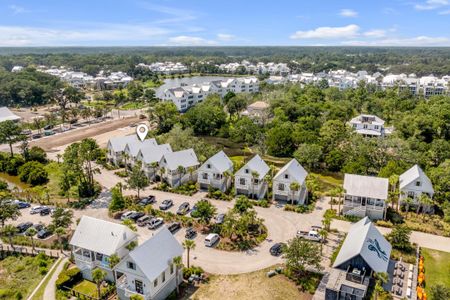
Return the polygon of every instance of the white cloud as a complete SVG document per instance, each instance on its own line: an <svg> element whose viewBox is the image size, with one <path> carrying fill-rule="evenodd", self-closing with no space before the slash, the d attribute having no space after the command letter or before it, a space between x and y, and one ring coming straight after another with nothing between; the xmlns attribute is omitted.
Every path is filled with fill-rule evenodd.
<svg viewBox="0 0 450 300"><path fill-rule="evenodd" d="M305 31L298 31L293 34L289 37L292 39L331 39L348 38L352 38L358 35L360 26L353 24L342 27L319 27L313 30Z"/></svg>
<svg viewBox="0 0 450 300"><path fill-rule="evenodd" d="M353 18L351 17L356 17L358 16L358 12L355 11L351 9L341 9L339 15L343 17L348 17Z"/></svg>
<svg viewBox="0 0 450 300"><path fill-rule="evenodd" d="M345 41L341 43L342 45L353 46L413 46L411 47L418 46L450 46L450 39L446 37L438 37L420 36L415 37L407 38L389 38L378 40L373 41L353 40L349 41Z"/></svg>
<svg viewBox="0 0 450 300"><path fill-rule="evenodd" d="M432 10L446 6L450 5L450 4L449 0L427 0L426 2L419 4L415 4L414 8L417 10Z"/></svg>
<svg viewBox="0 0 450 300"><path fill-rule="evenodd" d="M182 35L184 36L169 37L169 43L173 45L184 46L190 46L209 45L213 45L218 44L214 41L205 39L200 37L192 36L186 36Z"/></svg>
<svg viewBox="0 0 450 300"><path fill-rule="evenodd" d="M153 11L162 14L170 16L164 19L156 20L152 23L159 24L176 23L180 23L190 21L197 19L197 17L195 13L191 11L160 5L158 5L146 2L139 2L138 5L146 10Z"/></svg>
<svg viewBox="0 0 450 300"><path fill-rule="evenodd" d="M228 34L219 33L218 35L217 33L217 39L221 41L231 41L235 39L236 37L234 35Z"/></svg>
<svg viewBox="0 0 450 300"><path fill-rule="evenodd" d="M445 10L440 12L439 11L439 15L450 15L450 10Z"/></svg>
<svg viewBox="0 0 450 300"><path fill-rule="evenodd" d="M371 30L364 33L364 36L372 38L381 38L386 36L386 31L381 29L373 29L375 30Z"/></svg>
<svg viewBox="0 0 450 300"><path fill-rule="evenodd" d="M143 25L104 24L96 24L95 29L89 28L55 29L40 27L4 26L0 26L0 46L57 46L80 45L88 44L91 45L105 45L123 42L137 44L147 44L154 39L160 38L169 33L166 29L155 27L150 27Z"/></svg>
<svg viewBox="0 0 450 300"><path fill-rule="evenodd" d="M11 11L12 9L12 11L14 15L24 13L29 11L24 8L24 7L16 5L13 4L8 6Z"/></svg>

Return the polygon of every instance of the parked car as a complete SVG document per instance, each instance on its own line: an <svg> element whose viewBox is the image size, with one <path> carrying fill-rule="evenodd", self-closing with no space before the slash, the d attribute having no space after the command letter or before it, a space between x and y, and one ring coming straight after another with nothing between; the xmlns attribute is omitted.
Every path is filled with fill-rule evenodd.
<svg viewBox="0 0 450 300"><path fill-rule="evenodd" d="M205 245L205 246L209 247L213 247L219 240L220 239L219 235L215 233L211 233L206 237L204 241Z"/></svg>
<svg viewBox="0 0 450 300"><path fill-rule="evenodd" d="M164 222L162 218L155 218L151 219L148 223L148 228L151 229L156 229L161 226L162 226Z"/></svg>
<svg viewBox="0 0 450 300"><path fill-rule="evenodd" d="M45 130L44 133L45 136L50 136L55 134L56 133L52 130Z"/></svg>
<svg viewBox="0 0 450 300"><path fill-rule="evenodd" d="M188 239L193 239L197 234L197 233L192 227L188 227L190 228L187 228L185 235L185 238Z"/></svg>
<svg viewBox="0 0 450 300"><path fill-rule="evenodd" d="M30 210L30 214L35 214L40 213L41 210L48 207L44 206L34 206L36 207L32 207Z"/></svg>
<svg viewBox="0 0 450 300"><path fill-rule="evenodd" d="M16 226L18 233L22 233L26 231L29 228L33 226L33 223L31 222L23 222L25 223L21 223Z"/></svg>
<svg viewBox="0 0 450 300"><path fill-rule="evenodd" d="M190 204L187 202L183 202L179 207L177 211L177 214L180 215L185 215L190 209Z"/></svg>
<svg viewBox="0 0 450 300"><path fill-rule="evenodd" d="M218 214L215 219L216 224L222 224L224 222L225 214L221 213L222 214Z"/></svg>
<svg viewBox="0 0 450 300"><path fill-rule="evenodd" d="M163 201L159 207L162 210L166 210L173 206L173 201L169 199L167 199Z"/></svg>
<svg viewBox="0 0 450 300"><path fill-rule="evenodd" d="M18 200L15 200L13 203L17 205L19 209L22 209L31 207L30 203Z"/></svg>
<svg viewBox="0 0 450 300"><path fill-rule="evenodd" d="M320 242L322 241L322 237L317 231L313 230L307 231L303 231L299 230L298 232L297 230L297 237L308 240L316 242Z"/></svg>
<svg viewBox="0 0 450 300"><path fill-rule="evenodd" d="M45 130L49 130L53 128L53 125L46 125L46 127L45 125L43 129Z"/></svg>
<svg viewBox="0 0 450 300"><path fill-rule="evenodd" d="M122 222L123 221L127 219L130 219L131 216L137 212L134 211L130 211L123 213L121 217Z"/></svg>
<svg viewBox="0 0 450 300"><path fill-rule="evenodd" d="M36 228L34 229L38 232L44 228L44 225L41 223L37 223L35 224L31 227Z"/></svg>
<svg viewBox="0 0 450 300"><path fill-rule="evenodd" d="M32 131L29 129L25 129L23 130L22 130L21 134L23 135L27 135L27 136L32 134Z"/></svg>
<svg viewBox="0 0 450 300"><path fill-rule="evenodd" d="M144 206L155 203L156 201L156 200L155 196L151 195L148 196L144 198L139 201L138 205L143 206Z"/></svg>
<svg viewBox="0 0 450 300"><path fill-rule="evenodd" d="M175 222L167 226L168 230L173 234L181 228L181 223L177 222Z"/></svg>
<svg viewBox="0 0 450 300"><path fill-rule="evenodd" d="M282 254L283 250L283 249L285 245L284 243L275 243L270 249L270 254L274 256L278 256Z"/></svg>
<svg viewBox="0 0 450 300"><path fill-rule="evenodd" d="M33 140L34 139L38 139L42 137L42 134L38 133L37 133L35 134L34 134L31 136Z"/></svg>
<svg viewBox="0 0 450 300"><path fill-rule="evenodd" d="M137 225L141 227L147 225L148 223L152 218L151 216L145 215L141 217L136 221Z"/></svg>
<svg viewBox="0 0 450 300"><path fill-rule="evenodd" d="M42 239L44 239L50 236L51 234L52 236L52 232L46 228L44 228L40 230L37 234L37 238Z"/></svg>
<svg viewBox="0 0 450 300"><path fill-rule="evenodd" d="M146 214L142 212L135 212L129 216L129 219L135 222L140 218Z"/></svg>
<svg viewBox="0 0 450 300"><path fill-rule="evenodd" d="M42 208L39 212L40 215L43 216L48 215L52 213L52 209L48 208L50 207L44 207L46 208Z"/></svg>

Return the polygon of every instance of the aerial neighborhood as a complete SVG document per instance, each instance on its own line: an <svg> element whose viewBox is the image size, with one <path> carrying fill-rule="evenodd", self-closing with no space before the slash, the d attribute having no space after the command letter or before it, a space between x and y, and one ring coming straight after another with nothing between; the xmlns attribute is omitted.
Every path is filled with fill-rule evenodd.
<svg viewBox="0 0 450 300"><path fill-rule="evenodd" d="M416 47L417 43L434 45L448 44L448 38L423 37L398 39L393 47L386 47L403 28L392 25L391 29L358 26L369 12L342 9L337 15L324 8L316 15L326 14L328 19L351 20L354 25L305 29L311 20L300 4L291 3L303 28L292 32L285 44L301 43L309 46L244 46L260 30L271 39L281 22L287 26L289 13L280 14L279 8L288 4L278 2L269 16L254 19L270 3L258 4L249 15L243 3L226 3L234 8L227 18L242 16L242 36L232 34L230 25L206 36L207 26L192 26L193 20L207 18L193 9L200 5L189 1L175 8L173 1L112 4L73 2L74 14L81 7L88 20L94 12L99 18L77 25L78 30L60 29L73 26L70 13L59 29L14 27L12 39L0 8L0 60L0 299L61 300L67 299L108 300L256 299L361 300L450 300L450 53L447 47ZM446 1L424 1L413 4L416 12L436 13L436 21L445 18ZM12 22L35 14L32 8L21 10L11 3ZM211 8L225 5L213 1L202 8L215 16L216 26L222 25L224 17ZM113 7L124 14L120 24L106 22ZM385 8L383 22L401 16ZM93 40L120 46L88 47ZM121 39L133 39L132 46L122 46ZM57 1L54 8L41 9L59 15ZM330 48L325 38L340 43ZM151 15L152 21L131 25L137 20L147 20ZM35 33L41 41L28 42ZM155 47L142 46L152 40ZM81 35L84 42L75 47ZM435 28L448 28L440 23ZM176 28L184 28L175 36Z"/></svg>

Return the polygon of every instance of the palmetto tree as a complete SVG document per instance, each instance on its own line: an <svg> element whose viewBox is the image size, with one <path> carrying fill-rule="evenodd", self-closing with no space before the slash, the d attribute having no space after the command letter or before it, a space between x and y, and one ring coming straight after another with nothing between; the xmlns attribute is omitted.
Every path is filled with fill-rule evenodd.
<svg viewBox="0 0 450 300"><path fill-rule="evenodd" d="M127 175L128 173L128 161L130 157L129 157L128 153L124 152L123 152L122 156L124 161L125 167L125 171Z"/></svg>
<svg viewBox="0 0 450 300"><path fill-rule="evenodd" d="M397 187L399 179L399 176L396 174L394 174L389 177L389 184L391 188L390 191L391 205L393 206L395 202L396 204L396 211L400 210L399 209L399 195Z"/></svg>
<svg viewBox="0 0 450 300"><path fill-rule="evenodd" d="M342 186L339 186L335 188L338 195L338 215L340 215L341 209L341 202L344 195L346 191L345 190Z"/></svg>
<svg viewBox="0 0 450 300"><path fill-rule="evenodd" d="M223 175L224 176L227 183L228 183L228 179L231 179L231 182L230 182L232 185L232 179L233 179L231 171L228 170L224 172Z"/></svg>
<svg viewBox="0 0 450 300"><path fill-rule="evenodd" d="M63 253L63 249L62 236L66 234L66 229L63 227L59 227L55 229L55 233L57 237L58 241L60 244L60 249L61 253Z"/></svg>
<svg viewBox="0 0 450 300"><path fill-rule="evenodd" d="M18 231L18 229L14 226L10 224L6 225L5 225L2 230L3 234L7 236L10 244L13 249L14 247L13 241L13 237Z"/></svg>
<svg viewBox="0 0 450 300"><path fill-rule="evenodd" d="M323 245L326 241L329 233L326 229L322 228L318 231L318 233L321 237L322 239L320 245L321 255L323 251Z"/></svg>
<svg viewBox="0 0 450 300"><path fill-rule="evenodd" d="M183 247L187 250L187 267L189 270L190 264L190 251L195 249L196 245L194 241L186 239L183 243Z"/></svg>
<svg viewBox="0 0 450 300"><path fill-rule="evenodd" d="M90 125L90 117L92 116L92 112L90 108L86 108L82 110L81 110L80 114L82 118L88 121L89 127Z"/></svg>
<svg viewBox="0 0 450 300"><path fill-rule="evenodd" d="M293 182L291 182L289 187L291 192L291 204L294 204L294 201L295 193L299 191L301 187L299 183L295 181Z"/></svg>
<svg viewBox="0 0 450 300"><path fill-rule="evenodd" d="M39 135L41 132L41 130L43 126L41 125L43 125L42 118L41 116L37 116L33 118L33 122L34 126L38 131Z"/></svg>
<svg viewBox="0 0 450 300"><path fill-rule="evenodd" d="M384 272L380 272L382 273L375 273L376 282L375 289L375 300L377 300L379 293L383 292L384 290L382 286L384 283L388 282L388 274Z"/></svg>
<svg viewBox="0 0 450 300"><path fill-rule="evenodd" d="M255 179L256 181L259 177L259 173L257 171L253 171L251 172L252 180L251 179L252 187L252 197L250 198L254 198L255 194Z"/></svg>
<svg viewBox="0 0 450 300"><path fill-rule="evenodd" d="M185 168L184 167L180 165L180 166L177 167L177 171L179 179L179 183L181 186L181 179L184 174L183 174L185 170Z"/></svg>
<svg viewBox="0 0 450 300"><path fill-rule="evenodd" d="M115 279L116 277L116 276L114 268L120 261L120 260L119 256L115 253L110 256L109 256L107 260L109 264L109 267L113 270L114 276Z"/></svg>
<svg viewBox="0 0 450 300"><path fill-rule="evenodd" d="M33 227L31 227L27 229L25 233L26 236L30 237L32 246L32 250L34 253L35 249L34 237L37 233L37 230Z"/></svg>
<svg viewBox="0 0 450 300"><path fill-rule="evenodd" d="M269 194L271 185L271 181L272 177L270 173L269 173L264 176L264 181L267 185L267 200L271 200L269 198Z"/></svg>
<svg viewBox="0 0 450 300"><path fill-rule="evenodd" d="M194 180L191 178L193 178L193 174L195 170L195 168L191 166L189 168L188 166L189 180L190 181Z"/></svg>
<svg viewBox="0 0 450 300"><path fill-rule="evenodd" d="M183 265L181 256L176 256L175 258L174 256L172 263L174 264L176 272L176 287L177 295L179 295L179 271L182 267Z"/></svg>
<svg viewBox="0 0 450 300"><path fill-rule="evenodd" d="M426 216L424 215L430 211L430 207L432 206L434 202L433 201L427 194L423 193L420 195L418 200L422 210L423 218Z"/></svg>
<svg viewBox="0 0 450 300"><path fill-rule="evenodd" d="M95 283L97 288L98 299L101 299L101 283L103 282L107 275L107 273L103 270L99 268L95 268L92 272L92 279Z"/></svg>
<svg viewBox="0 0 450 300"><path fill-rule="evenodd" d="M152 172L154 179L156 176L156 169L158 166L158 162L152 162L151 164L150 162L150 167L152 168Z"/></svg>

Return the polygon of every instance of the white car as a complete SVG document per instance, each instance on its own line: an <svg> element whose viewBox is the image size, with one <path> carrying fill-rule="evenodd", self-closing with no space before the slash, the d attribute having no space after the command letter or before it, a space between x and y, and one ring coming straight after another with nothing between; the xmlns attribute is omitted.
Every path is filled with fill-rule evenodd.
<svg viewBox="0 0 450 300"><path fill-rule="evenodd" d="M205 244L205 246L210 247L214 246L219 240L220 238L218 234L213 233L211 234L210 234L206 237L204 242Z"/></svg>
<svg viewBox="0 0 450 300"><path fill-rule="evenodd" d="M36 214L40 213L40 211L48 207L46 206L34 206L36 207L32 207L30 210L30 214Z"/></svg>
<svg viewBox="0 0 450 300"><path fill-rule="evenodd" d="M129 219L131 215L132 215L137 212L133 211L127 211L129 212L124 212L126 213L122 214L121 219L123 221Z"/></svg>

